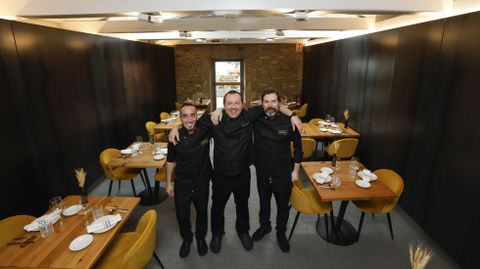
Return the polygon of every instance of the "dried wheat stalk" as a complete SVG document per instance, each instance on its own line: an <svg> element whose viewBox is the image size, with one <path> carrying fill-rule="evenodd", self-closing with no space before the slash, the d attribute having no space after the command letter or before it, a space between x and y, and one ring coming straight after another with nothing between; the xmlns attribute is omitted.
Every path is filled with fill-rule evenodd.
<svg viewBox="0 0 480 269"><path fill-rule="evenodd" d="M75 169L75 174L77 179L78 185L79 187L83 188L84 186L87 173L83 168L78 168L80 169Z"/></svg>
<svg viewBox="0 0 480 269"><path fill-rule="evenodd" d="M431 259L433 255L432 251L429 249L419 244L415 247L411 244L410 243L409 248L410 264L412 269L424 269Z"/></svg>

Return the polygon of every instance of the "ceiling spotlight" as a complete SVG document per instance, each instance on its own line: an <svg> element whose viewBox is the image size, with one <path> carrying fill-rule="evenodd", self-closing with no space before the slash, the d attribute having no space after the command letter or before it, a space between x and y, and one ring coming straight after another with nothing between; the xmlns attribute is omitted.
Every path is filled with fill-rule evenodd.
<svg viewBox="0 0 480 269"><path fill-rule="evenodd" d="M275 36L282 37L285 35L283 31L280 29L278 30L277 30L275 34L277 35Z"/></svg>
<svg viewBox="0 0 480 269"><path fill-rule="evenodd" d="M308 19L308 13L305 11L296 11L295 13L295 17L297 21L307 21Z"/></svg>
<svg viewBox="0 0 480 269"><path fill-rule="evenodd" d="M182 37L192 37L192 36L191 32L187 31L179 31L179 36Z"/></svg>
<svg viewBox="0 0 480 269"><path fill-rule="evenodd" d="M274 40L274 38L266 38L266 41L269 42L273 42Z"/></svg>
<svg viewBox="0 0 480 269"><path fill-rule="evenodd" d="M145 21L151 23L162 23L163 21L161 14L149 14L141 13L137 15L139 21Z"/></svg>

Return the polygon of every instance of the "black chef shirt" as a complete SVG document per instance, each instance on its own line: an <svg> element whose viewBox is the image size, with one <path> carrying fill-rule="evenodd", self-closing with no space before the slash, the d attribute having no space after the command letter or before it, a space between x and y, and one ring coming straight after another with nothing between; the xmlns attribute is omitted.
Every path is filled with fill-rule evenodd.
<svg viewBox="0 0 480 269"><path fill-rule="evenodd" d="M193 183L197 186L202 183L204 184L210 182L204 179L210 179L212 175L212 169L209 157L209 143L211 136L211 129L197 125L197 126L193 134L188 134L185 128L179 129L179 142L175 145L169 141L168 146L167 162L176 162L175 173L175 181L182 183Z"/></svg>
<svg viewBox="0 0 480 269"><path fill-rule="evenodd" d="M234 119L228 117L228 115L223 111L222 120L217 126L214 126L211 120L202 120L200 124L213 128L214 148L214 163L215 173L228 176L234 176L238 175L250 167L253 161L252 138L253 125L256 119L262 115L263 111L262 106L257 106L241 112L240 116Z"/></svg>
<svg viewBox="0 0 480 269"><path fill-rule="evenodd" d="M256 120L254 131L255 157L255 161L254 161L256 168L271 176L283 176L290 177L292 172L294 163L300 163L303 158L301 143L301 136L298 130L293 131L290 118L280 112L272 119L269 118L264 114ZM292 159L290 144L292 140L294 144L294 158Z"/></svg>

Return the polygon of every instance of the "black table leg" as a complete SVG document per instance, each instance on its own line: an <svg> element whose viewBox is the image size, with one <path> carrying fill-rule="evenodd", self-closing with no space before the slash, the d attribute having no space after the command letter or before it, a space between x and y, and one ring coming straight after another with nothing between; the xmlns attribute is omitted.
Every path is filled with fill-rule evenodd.
<svg viewBox="0 0 480 269"><path fill-rule="evenodd" d="M158 182L156 182L155 187L155 193L153 193L149 178L146 170L145 168L141 170L145 178L147 188L138 195L141 199L140 205L149 206L158 204L164 201L168 196L163 188L163 193L158 189L160 188L156 186Z"/></svg>
<svg viewBox="0 0 480 269"><path fill-rule="evenodd" d="M329 238L328 242L336 245L340 245L344 246L349 245L356 243L357 230L354 226L344 219L345 212L349 201L342 201L337 217L334 217L334 225L329 225ZM316 229L318 234L327 241L325 226L326 219L324 217L320 217L316 224Z"/></svg>

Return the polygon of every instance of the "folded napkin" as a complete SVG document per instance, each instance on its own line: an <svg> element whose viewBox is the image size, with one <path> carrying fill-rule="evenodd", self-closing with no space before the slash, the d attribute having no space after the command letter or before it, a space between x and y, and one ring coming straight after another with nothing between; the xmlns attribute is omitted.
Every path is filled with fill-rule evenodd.
<svg viewBox="0 0 480 269"><path fill-rule="evenodd" d="M329 173L327 172L324 172L320 173L315 173L313 176L317 183L322 184L330 181Z"/></svg>
<svg viewBox="0 0 480 269"><path fill-rule="evenodd" d="M46 220L53 223L56 223L60 217L61 211L60 209L57 209L52 212L48 214L42 216L36 219L29 224L25 225L24 228L26 231L30 232L34 231L38 231L39 229L38 221L41 220Z"/></svg>
<svg viewBox="0 0 480 269"><path fill-rule="evenodd" d="M132 149L128 148L126 149L124 149L120 150L121 154L132 154Z"/></svg>
<svg viewBox="0 0 480 269"><path fill-rule="evenodd" d="M110 224L108 227L105 222L107 219L106 219L103 221L95 221L90 225L87 226L87 233L90 233L98 231L109 227L114 225L122 220L120 214L116 214L109 218L108 218L108 222L109 220Z"/></svg>

